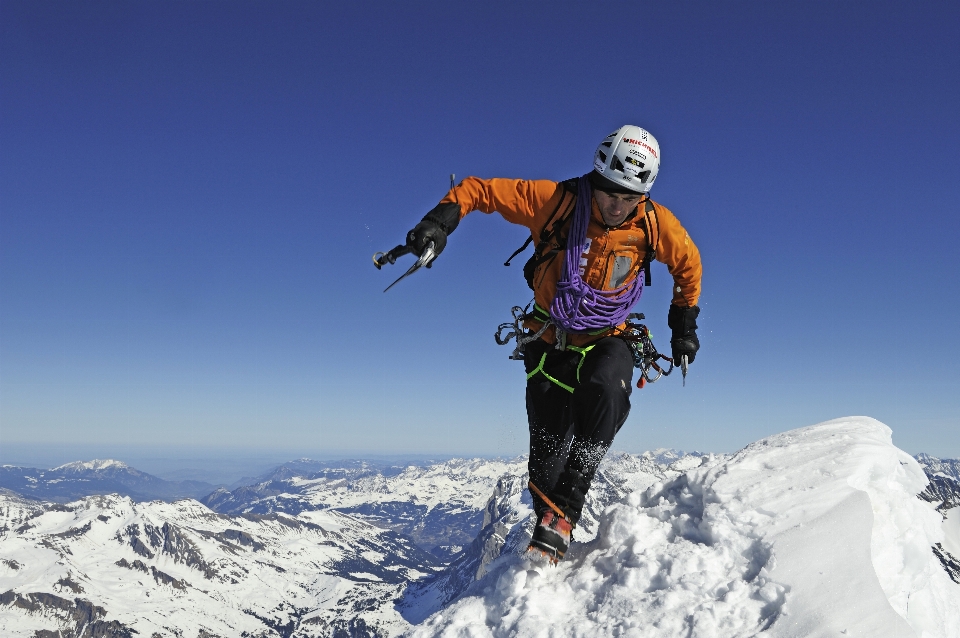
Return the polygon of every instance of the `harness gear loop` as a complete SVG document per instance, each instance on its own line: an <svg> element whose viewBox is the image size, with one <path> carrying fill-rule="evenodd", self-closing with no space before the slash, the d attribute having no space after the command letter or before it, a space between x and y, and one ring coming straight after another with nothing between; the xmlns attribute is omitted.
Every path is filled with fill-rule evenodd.
<svg viewBox="0 0 960 638"><path fill-rule="evenodd" d="M656 382L663 376L669 376L675 367L673 359L662 354L657 351L652 341L652 336L649 330L644 324L634 323L630 320L635 319L641 320L645 318L642 313L633 313L629 317L624 331L618 336L628 342L633 352L634 360L634 366L639 369L641 373L636 385L640 390L648 383ZM658 363L661 359L669 363L669 367L665 369Z"/></svg>
<svg viewBox="0 0 960 638"><path fill-rule="evenodd" d="M505 322L500 324L494 336L498 345L506 345L512 339L516 338L517 345L508 359L515 360L524 360L523 351L525 345L540 338L552 323L548 314L544 320L536 316L538 308L534 303L534 312L529 314L530 303L524 308L517 306L511 308L513 322ZM529 318L531 318L544 321L542 327L536 332L524 330L522 323ZM509 331L504 335L504 331Z"/></svg>

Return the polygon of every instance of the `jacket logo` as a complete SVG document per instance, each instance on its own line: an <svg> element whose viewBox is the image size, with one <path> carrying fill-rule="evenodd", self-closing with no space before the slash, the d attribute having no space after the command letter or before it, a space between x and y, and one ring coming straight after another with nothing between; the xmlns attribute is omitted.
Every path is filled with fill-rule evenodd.
<svg viewBox="0 0 960 638"><path fill-rule="evenodd" d="M584 275L586 267L588 264L588 256L592 242L592 238L587 238L585 242L584 247L581 258L579 264L579 273L581 277Z"/></svg>

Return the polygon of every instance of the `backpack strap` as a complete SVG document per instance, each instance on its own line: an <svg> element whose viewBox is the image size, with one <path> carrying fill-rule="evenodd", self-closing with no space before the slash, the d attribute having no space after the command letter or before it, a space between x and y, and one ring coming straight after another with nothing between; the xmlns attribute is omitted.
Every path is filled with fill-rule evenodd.
<svg viewBox="0 0 960 638"><path fill-rule="evenodd" d="M532 233L520 247L513 252L504 263L503 266L510 266L510 261L526 249L532 242L533 238Z"/></svg>
<svg viewBox="0 0 960 638"><path fill-rule="evenodd" d="M540 239L532 255L523 266L524 277L529 287L533 289L533 278L538 267L542 263L554 257L565 248L565 240L561 238L557 243L557 247L547 251L550 245L566 225L572 216L573 206L568 205L570 194L575 202L577 190L577 177L560 183L562 187L561 195L556 207L548 218L540 232ZM512 259L525 250L533 242L533 232L524 244L513 253L503 265L509 266Z"/></svg>
<svg viewBox="0 0 960 638"><path fill-rule="evenodd" d="M535 249L535 255L540 255L563 224L564 219L557 220L550 231L546 231L547 228L562 208L565 201L567 193L576 194L576 186L577 178L573 178L560 183L564 190L556 207L541 230L540 235L541 239L538 243ZM533 236L531 232L531 236L527 238L523 245L513 252L508 259L504 262L504 266L509 266L512 259L525 250L533 242ZM564 218L568 217L570 215L565 215Z"/></svg>
<svg viewBox="0 0 960 638"><path fill-rule="evenodd" d="M572 215L573 208L571 205L558 219L557 217L567 200L567 193L573 195L575 201L577 190L577 178L572 178L561 183L564 189L559 202L541 231L539 241L532 255L524 265L524 275L529 287L533 290L533 279L536 269L543 263L555 257L558 253L566 248L566 238L560 238L555 247L549 250L551 243L567 224ZM642 223L648 245L641 266L644 276L644 286L652 285L650 264L656 257L656 248L659 244L660 230L655 207L648 196L643 202L644 212ZM533 241L533 234L508 258L504 265L509 267L511 260L525 250Z"/></svg>
<svg viewBox="0 0 960 638"><path fill-rule="evenodd" d="M659 244L660 231L655 208L652 202L648 197L645 201L643 224L644 230L647 236L647 240L648 246L641 267L644 274L644 285L648 286L652 285L650 265L652 261L656 258L656 248Z"/></svg>

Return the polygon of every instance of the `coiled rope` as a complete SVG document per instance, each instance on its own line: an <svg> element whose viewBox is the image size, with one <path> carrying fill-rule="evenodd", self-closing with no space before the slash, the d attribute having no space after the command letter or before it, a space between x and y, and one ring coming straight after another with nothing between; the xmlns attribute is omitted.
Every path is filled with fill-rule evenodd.
<svg viewBox="0 0 960 638"><path fill-rule="evenodd" d="M555 297L550 308L550 314L555 324L565 332L574 333L589 332L617 326L626 321L632 308L639 300L643 291L643 282L638 273L631 282L610 291L594 289L584 282L580 272L580 261L586 246L586 236L591 214L593 189L586 175L578 180L578 197L565 252L565 259Z"/></svg>

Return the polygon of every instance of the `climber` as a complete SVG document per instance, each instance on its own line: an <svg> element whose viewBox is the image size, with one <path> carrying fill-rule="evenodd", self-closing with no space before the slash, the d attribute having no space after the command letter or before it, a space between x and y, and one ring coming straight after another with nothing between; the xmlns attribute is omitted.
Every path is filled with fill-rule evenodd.
<svg viewBox="0 0 960 638"><path fill-rule="evenodd" d="M665 264L673 279L673 295L668 314L673 361L692 364L698 351L697 320L702 268L698 249L673 213L648 197L660 166L660 148L654 136L642 128L626 125L606 137L596 149L592 172L566 181L467 178L454 188L407 234L406 249L419 255L430 250L438 256L462 218L473 210L499 214L509 222L529 228L536 250L523 270L536 301L523 326L538 337L525 345L522 354L527 374L526 401L530 438L529 473L532 499L537 517L530 546L558 562L566 552L600 462L629 414L634 360L630 344L619 336L649 274L649 262L654 259Z"/></svg>

